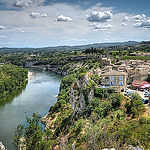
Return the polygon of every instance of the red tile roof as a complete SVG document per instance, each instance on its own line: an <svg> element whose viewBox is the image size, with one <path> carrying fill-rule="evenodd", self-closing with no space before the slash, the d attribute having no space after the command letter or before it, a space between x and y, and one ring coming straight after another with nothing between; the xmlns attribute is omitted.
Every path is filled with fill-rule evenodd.
<svg viewBox="0 0 150 150"><path fill-rule="evenodd" d="M142 86L144 84L149 83L146 81L135 80L132 82L132 86Z"/></svg>

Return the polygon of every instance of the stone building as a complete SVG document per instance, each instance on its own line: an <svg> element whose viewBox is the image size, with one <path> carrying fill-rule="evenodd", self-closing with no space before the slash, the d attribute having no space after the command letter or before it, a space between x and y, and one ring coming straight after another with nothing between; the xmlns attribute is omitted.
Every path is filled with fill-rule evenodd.
<svg viewBox="0 0 150 150"><path fill-rule="evenodd" d="M109 66L111 65L111 59L109 58L101 58L101 63L102 67Z"/></svg>
<svg viewBox="0 0 150 150"><path fill-rule="evenodd" d="M109 71L111 72L107 72L101 75L102 77L101 84L103 88L113 88L118 92L124 91L126 88L127 77L127 73L123 72L115 71Z"/></svg>

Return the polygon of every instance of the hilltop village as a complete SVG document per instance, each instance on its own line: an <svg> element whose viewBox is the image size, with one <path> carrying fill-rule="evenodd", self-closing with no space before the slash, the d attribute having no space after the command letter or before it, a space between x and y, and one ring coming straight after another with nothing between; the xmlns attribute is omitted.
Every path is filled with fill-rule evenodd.
<svg viewBox="0 0 150 150"><path fill-rule="evenodd" d="M150 73L150 60L147 61L143 60L121 60L114 64L111 63L111 59L106 58L102 58L102 65L104 67L100 70L99 70L98 74L103 77L102 83L103 85L118 86L122 86L124 87L120 87L120 91L124 91L127 86L130 85L130 87L134 88L134 86L136 89L136 84L138 88L143 88L140 86L138 86L139 82L147 79ZM105 76L105 79L109 79L111 80L104 80L104 78ZM116 76L115 80L114 77L112 76ZM133 82L134 84L132 84ZM135 84L135 86L134 85Z"/></svg>
<svg viewBox="0 0 150 150"><path fill-rule="evenodd" d="M92 71L93 73L98 75L102 78L101 82L102 82L100 86L106 88L107 86L112 87L118 89L118 91L125 91L126 88L130 86L132 88L137 89L144 89L143 85L139 86L138 85L140 81L144 81L149 77L150 73L150 60L121 60L121 59L114 63L111 62L115 59L113 58L108 57L101 55L102 56L92 55L80 55L76 56L72 56L68 58L61 58L60 62L64 62L74 61L77 63L75 64L70 64L70 65L67 70L65 67L61 70L59 70L60 65L55 62L55 64L52 62L55 60L45 61L41 61L39 60L26 62L26 67L39 68L43 69L44 70L49 70L59 74L66 75L67 75L71 72L70 69L75 70L77 70L84 66L88 65L89 64L83 65L84 60L87 61L91 59L93 59L97 61L98 62L99 61L100 66L96 66L98 67ZM67 64L63 63L63 66Z"/></svg>

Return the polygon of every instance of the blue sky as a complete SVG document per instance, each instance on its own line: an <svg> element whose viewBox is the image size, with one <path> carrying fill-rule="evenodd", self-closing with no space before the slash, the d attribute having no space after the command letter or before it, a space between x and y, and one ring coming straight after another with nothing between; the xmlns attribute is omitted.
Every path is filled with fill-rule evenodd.
<svg viewBox="0 0 150 150"><path fill-rule="evenodd" d="M131 41L131 40L138 41L150 40L150 1L146 0L0 0L0 47L44 47L48 46L69 45L77 45L93 43L106 42Z"/></svg>

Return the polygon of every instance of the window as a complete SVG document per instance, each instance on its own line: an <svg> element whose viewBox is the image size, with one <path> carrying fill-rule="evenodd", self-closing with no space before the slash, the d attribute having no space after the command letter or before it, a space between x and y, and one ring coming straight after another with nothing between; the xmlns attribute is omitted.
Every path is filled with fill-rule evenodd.
<svg viewBox="0 0 150 150"><path fill-rule="evenodd" d="M120 76L120 80L123 80L123 76Z"/></svg>
<svg viewBox="0 0 150 150"><path fill-rule="evenodd" d="M114 80L114 77L112 76L110 76L110 80Z"/></svg>
<svg viewBox="0 0 150 150"><path fill-rule="evenodd" d="M115 86L115 82L113 80L112 85Z"/></svg>
<svg viewBox="0 0 150 150"><path fill-rule="evenodd" d="M124 85L123 84L123 81L120 81L120 86Z"/></svg>

